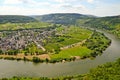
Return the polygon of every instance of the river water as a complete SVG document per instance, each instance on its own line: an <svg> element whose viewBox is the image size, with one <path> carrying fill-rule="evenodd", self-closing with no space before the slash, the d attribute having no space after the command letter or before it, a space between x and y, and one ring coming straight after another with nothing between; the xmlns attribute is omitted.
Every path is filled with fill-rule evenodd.
<svg viewBox="0 0 120 80"><path fill-rule="evenodd" d="M60 63L54 63L56 64L48 63L40 63L36 64L32 62L17 61L5 60L0 60L0 78L7 77L19 76L26 77L56 77L61 76L72 75L83 74L89 72L90 69L96 67L97 65L104 64L104 63L113 61L120 57L120 40L116 38L113 34L110 34L106 32L102 31L106 36L112 40L112 41L111 45L107 48L101 56L98 56L94 59L93 60L89 59L80 60L72 62Z"/></svg>

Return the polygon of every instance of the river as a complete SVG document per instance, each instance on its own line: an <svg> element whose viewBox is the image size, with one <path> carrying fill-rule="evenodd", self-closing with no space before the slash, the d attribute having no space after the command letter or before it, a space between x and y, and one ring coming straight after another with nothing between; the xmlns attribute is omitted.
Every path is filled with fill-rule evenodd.
<svg viewBox="0 0 120 80"><path fill-rule="evenodd" d="M98 65L103 64L107 62L115 61L116 59L120 57L120 40L112 34L110 34L106 32L102 31L106 36L112 40L112 41L111 45L107 48L101 56L97 56L96 58L92 60L88 58L89 59L80 60L72 62L60 63L54 63L56 64L48 63L40 63L36 64L32 62L17 61L5 60L1 59L0 62L0 78L7 77L7 78L15 76L30 77L54 77L61 76L72 75L83 74L89 72L90 69L96 67Z"/></svg>

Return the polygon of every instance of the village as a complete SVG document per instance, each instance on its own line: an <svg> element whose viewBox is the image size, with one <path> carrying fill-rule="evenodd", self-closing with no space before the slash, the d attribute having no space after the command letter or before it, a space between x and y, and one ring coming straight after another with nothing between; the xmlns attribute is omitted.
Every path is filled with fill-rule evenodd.
<svg viewBox="0 0 120 80"><path fill-rule="evenodd" d="M42 28L40 29L25 29L21 30L9 31L1 31L0 34L0 50L2 50L2 52L6 52L10 50L21 50L26 48L29 44L34 43L36 44L38 48L42 49L44 52L45 50L44 46L43 48L45 41L48 41L51 36L53 36L54 32L55 34L55 29L53 28L54 29L50 28L52 29L46 28Z"/></svg>

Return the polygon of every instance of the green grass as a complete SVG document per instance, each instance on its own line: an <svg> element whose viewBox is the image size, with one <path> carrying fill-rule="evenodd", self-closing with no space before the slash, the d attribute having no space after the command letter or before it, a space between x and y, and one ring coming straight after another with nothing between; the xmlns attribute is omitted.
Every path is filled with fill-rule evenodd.
<svg viewBox="0 0 120 80"><path fill-rule="evenodd" d="M86 47L78 46L76 47L70 48L60 51L59 54L50 54L51 59L55 59L66 58L70 58L76 56L80 56L81 57L85 56L89 56L91 52L91 50Z"/></svg>
<svg viewBox="0 0 120 80"><path fill-rule="evenodd" d="M109 46L109 41L111 41L108 38L104 36L104 34L98 32L94 32L94 34L91 35L91 37L89 37L89 39L87 39L88 38L88 36L87 37L84 35L85 37L83 38L83 35L80 35L79 38L73 38L73 40L71 39L71 41L69 40L65 44L69 44L73 42L75 43L74 41L77 41L80 37L82 37L82 39L87 39L87 41L85 43L83 43L83 45L81 46L79 45L79 46L75 46L71 48L63 49L63 50L61 50L58 54L50 54L51 59L56 60L59 59L60 61L61 59L68 59L76 56L79 56L80 58L85 58L85 57L93 57L99 55L99 54L102 54L102 51L104 51ZM81 34L87 34L85 32ZM80 32L78 32L80 34ZM90 34L89 35L90 36ZM77 33L77 32L76 32ZM74 35L74 34L73 34ZM77 34L76 34L77 35ZM64 42L65 42L65 41ZM63 43L63 42L62 42ZM61 43L60 44L61 44ZM57 45L56 45L57 46Z"/></svg>
<svg viewBox="0 0 120 80"><path fill-rule="evenodd" d="M73 27L73 26L67 29L69 30L64 34L62 35L69 36L71 37L69 38L64 37L66 38L64 38L65 40L66 41L60 43L65 46L68 45L76 43L88 38L90 36L91 32L91 31L77 27Z"/></svg>
<svg viewBox="0 0 120 80"><path fill-rule="evenodd" d="M57 30L56 33L57 35L58 33L58 36L54 36L50 38L50 40L45 46L46 49L54 49L54 48L67 46L72 44L80 42L88 38L88 36L89 38L92 33L92 31L78 27L72 26L68 27L64 26L60 27L59 27L55 30Z"/></svg>

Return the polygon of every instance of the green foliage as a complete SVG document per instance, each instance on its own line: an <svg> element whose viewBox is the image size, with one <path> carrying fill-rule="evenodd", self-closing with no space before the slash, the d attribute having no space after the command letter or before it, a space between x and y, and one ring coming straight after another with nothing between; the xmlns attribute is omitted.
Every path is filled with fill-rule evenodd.
<svg viewBox="0 0 120 80"><path fill-rule="evenodd" d="M80 42L84 40L90 36L92 32L89 30L83 29L79 27L73 26L65 27L67 26L61 26L63 27L59 27L55 29L57 30L54 36L51 36L49 41L47 43L46 41L45 47L48 51L49 52L55 53L59 53L60 49L60 47L68 46L73 44L76 43Z"/></svg>
<svg viewBox="0 0 120 80"><path fill-rule="evenodd" d="M16 58L12 57L6 57L3 59L12 60L16 60Z"/></svg>
<svg viewBox="0 0 120 80"><path fill-rule="evenodd" d="M60 54L53 54L49 55L51 56L51 59L57 59L55 60L59 59L63 59L68 58L68 59L74 57L75 56L79 56L77 57L81 56L79 57L88 56L89 56L91 52L92 51L85 47L77 46L79 47L75 47L63 50L58 53Z"/></svg>
<svg viewBox="0 0 120 80"><path fill-rule="evenodd" d="M43 62L43 60L39 60L41 59L37 57L33 57L32 61L36 63L41 62Z"/></svg>
<svg viewBox="0 0 120 80"><path fill-rule="evenodd" d="M49 54L49 52L52 53L58 53L60 51L60 47L59 44L53 43L48 43L45 47L47 50Z"/></svg>
<svg viewBox="0 0 120 80"><path fill-rule="evenodd" d="M0 50L0 54L3 54L3 52L4 51Z"/></svg>
<svg viewBox="0 0 120 80"><path fill-rule="evenodd" d="M17 55L19 52L19 50L8 50L6 53L9 55Z"/></svg>
<svg viewBox="0 0 120 80"><path fill-rule="evenodd" d="M27 54L31 54L32 55L36 53L37 54L43 54L43 51L37 47L38 46L34 43L32 43L28 45L22 52L24 52L27 56Z"/></svg>
<svg viewBox="0 0 120 80"><path fill-rule="evenodd" d="M110 45L111 41L106 37L105 36L104 34L94 31L90 38L86 40L86 42L82 45L87 46L87 48L91 49L93 52L91 54L92 57L96 57L98 55L102 54L102 50L103 51Z"/></svg>
<svg viewBox="0 0 120 80"><path fill-rule="evenodd" d="M1 80L51 80L53 80L46 77L35 78L25 77L18 77L14 76L13 78L9 78L9 79L8 78L4 78L0 79Z"/></svg>
<svg viewBox="0 0 120 80"><path fill-rule="evenodd" d="M76 21L76 24L80 26L90 27L102 29L106 30L115 34L120 38L120 17L118 16L112 16L110 17L102 17L94 18L84 19L80 19Z"/></svg>
<svg viewBox="0 0 120 80"><path fill-rule="evenodd" d="M110 62L103 65L98 66L97 68L91 69L89 75L88 75L90 80L119 80L120 78L120 59L119 59L115 62Z"/></svg>

